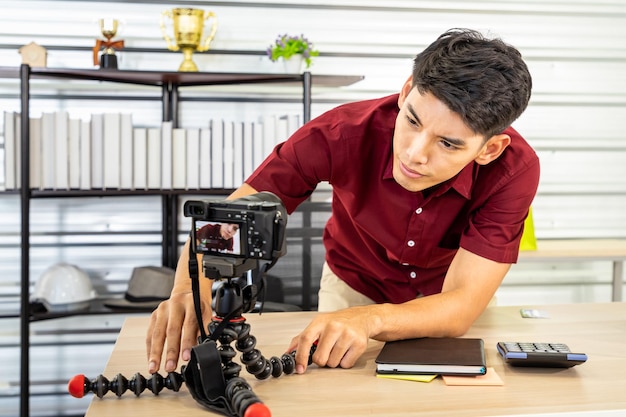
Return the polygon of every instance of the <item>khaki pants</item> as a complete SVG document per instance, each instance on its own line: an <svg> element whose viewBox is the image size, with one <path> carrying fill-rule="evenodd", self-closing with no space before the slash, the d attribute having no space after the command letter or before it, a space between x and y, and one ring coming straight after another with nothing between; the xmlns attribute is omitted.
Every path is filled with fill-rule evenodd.
<svg viewBox="0 0 626 417"><path fill-rule="evenodd" d="M334 311L349 307L375 304L374 301L353 289L333 273L326 261L323 266L320 284L320 289L318 295L318 311L323 312ZM497 297L494 295L487 306L497 306ZM421 297L420 294L417 298Z"/></svg>
<svg viewBox="0 0 626 417"><path fill-rule="evenodd" d="M347 284L334 274L325 261L323 266L322 275L320 283L320 289L318 295L318 311L323 312L334 311L349 307L374 304L374 301L351 288Z"/></svg>

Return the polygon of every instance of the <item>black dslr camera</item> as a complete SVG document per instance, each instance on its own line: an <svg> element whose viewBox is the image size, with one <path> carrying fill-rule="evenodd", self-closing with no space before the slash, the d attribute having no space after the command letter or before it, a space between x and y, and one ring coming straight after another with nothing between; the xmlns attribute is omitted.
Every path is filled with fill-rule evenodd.
<svg viewBox="0 0 626 417"><path fill-rule="evenodd" d="M196 201L187 201L184 205L184 216L192 218L192 236L191 241L193 252L202 254L221 257L250 259L274 261L286 253L285 234L287 218L286 211L279 198L270 192L262 192L237 199L213 201L208 200Z"/></svg>
<svg viewBox="0 0 626 417"><path fill-rule="evenodd" d="M264 288L264 275L286 251L286 241L285 237L287 218L286 210L278 197L271 192L262 192L236 199L211 201L207 200L196 201L190 200L184 204L184 216L192 218L190 254L190 276L199 275L194 254L202 254L202 268L205 277L222 282L213 288L214 293L213 302L216 315L223 316L251 311L255 306L258 290Z"/></svg>

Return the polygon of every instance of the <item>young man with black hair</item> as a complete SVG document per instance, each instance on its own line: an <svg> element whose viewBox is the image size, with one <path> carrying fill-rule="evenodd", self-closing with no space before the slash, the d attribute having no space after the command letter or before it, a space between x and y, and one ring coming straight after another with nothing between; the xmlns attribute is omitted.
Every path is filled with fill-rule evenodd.
<svg viewBox="0 0 626 417"><path fill-rule="evenodd" d="M525 219L539 182L539 161L534 151L510 125L525 111L531 92L531 77L519 51L498 39L487 39L478 32L456 28L445 33L415 58L413 72L396 95L343 105L325 113L306 124L277 148L231 197L235 198L261 191L271 191L282 200L289 214L310 195L321 180L332 184L332 213L323 233L326 255L319 295L319 314L294 338L286 351L296 350L296 372L305 372L310 346L317 341L313 362L321 366L350 368L365 351L369 338L385 341L421 337L454 337L463 335L488 304L517 256ZM150 373L161 368L161 355L166 346L165 371L175 370L182 344L182 360L188 360L198 332L193 306L185 247L181 254L172 295L153 313L146 340ZM205 321L210 321L210 299L202 301ZM210 280L203 280L203 294L210 294Z"/></svg>

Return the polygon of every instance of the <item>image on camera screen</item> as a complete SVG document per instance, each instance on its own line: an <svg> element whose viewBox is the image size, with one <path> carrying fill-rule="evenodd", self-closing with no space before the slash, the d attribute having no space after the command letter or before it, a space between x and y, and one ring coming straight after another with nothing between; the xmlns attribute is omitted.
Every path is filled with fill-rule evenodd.
<svg viewBox="0 0 626 417"><path fill-rule="evenodd" d="M241 255L240 226L236 223L216 222L202 221L198 220L195 222L196 252L211 253L216 253L232 255Z"/></svg>

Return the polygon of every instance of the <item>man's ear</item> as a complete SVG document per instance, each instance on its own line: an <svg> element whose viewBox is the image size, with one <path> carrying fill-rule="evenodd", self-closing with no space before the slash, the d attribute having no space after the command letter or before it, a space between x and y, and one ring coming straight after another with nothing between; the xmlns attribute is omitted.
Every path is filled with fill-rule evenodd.
<svg viewBox="0 0 626 417"><path fill-rule="evenodd" d="M412 76L409 76L409 77L405 83L404 83L399 95L398 102L398 108L402 108L403 104L410 92L413 86L412 81Z"/></svg>
<svg viewBox="0 0 626 417"><path fill-rule="evenodd" d="M480 165L485 165L493 161L499 157L510 143L511 139L509 135L505 134L499 134L493 136L487 140L483 147L475 159L475 162Z"/></svg>

